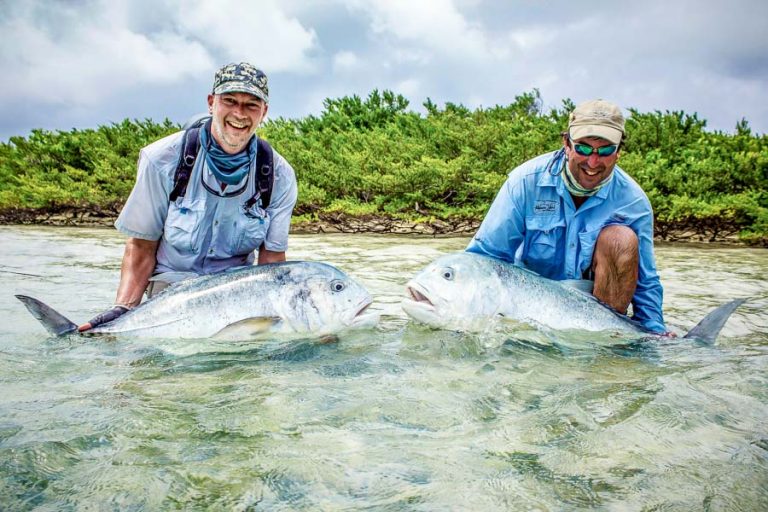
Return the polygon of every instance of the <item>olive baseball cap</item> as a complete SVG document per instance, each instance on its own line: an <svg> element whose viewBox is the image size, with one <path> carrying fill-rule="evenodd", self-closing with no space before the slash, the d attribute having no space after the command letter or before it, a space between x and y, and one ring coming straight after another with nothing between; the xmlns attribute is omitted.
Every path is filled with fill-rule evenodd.
<svg viewBox="0 0 768 512"><path fill-rule="evenodd" d="M264 72L250 64L245 62L227 64L217 71L214 80L212 94L218 94L240 92L250 94L259 98L268 104L268 90L267 77Z"/></svg>
<svg viewBox="0 0 768 512"><path fill-rule="evenodd" d="M620 109L616 104L600 99L583 102L576 106L570 115L568 129L571 140L575 140L588 137L598 137L609 141L613 144L619 144L625 132L624 129L625 121Z"/></svg>

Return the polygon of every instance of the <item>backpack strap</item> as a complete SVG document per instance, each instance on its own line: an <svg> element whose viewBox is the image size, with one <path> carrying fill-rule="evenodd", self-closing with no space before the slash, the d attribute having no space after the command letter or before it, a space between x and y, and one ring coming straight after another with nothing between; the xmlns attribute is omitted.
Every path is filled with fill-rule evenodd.
<svg viewBox="0 0 768 512"><path fill-rule="evenodd" d="M185 126L182 149L174 176L174 187L169 196L169 201L174 202L180 197L184 196L186 191L187 185L191 176L200 145L200 129L206 129L210 123L211 117L204 116L187 123Z"/></svg>
<svg viewBox="0 0 768 512"><path fill-rule="evenodd" d="M193 117L185 124L182 149L174 176L174 187L169 196L169 201L173 202L180 197L184 197L200 146L200 129L209 129L212 120L209 115ZM245 205L248 210L261 198L261 208L265 209L269 206L274 182L274 161L272 147L264 140L257 137L256 174L256 183L254 195L246 201Z"/></svg>
<svg viewBox="0 0 768 512"><path fill-rule="evenodd" d="M273 151L268 142L261 138L257 138L257 148L256 193L245 203L246 209L253 206L257 200L261 199L261 208L265 209L269 206L274 182L274 162Z"/></svg>

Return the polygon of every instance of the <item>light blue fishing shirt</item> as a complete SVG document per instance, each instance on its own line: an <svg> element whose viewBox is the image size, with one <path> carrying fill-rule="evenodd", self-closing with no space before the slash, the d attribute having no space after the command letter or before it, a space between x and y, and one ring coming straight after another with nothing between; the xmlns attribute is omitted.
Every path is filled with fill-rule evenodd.
<svg viewBox="0 0 768 512"><path fill-rule="evenodd" d="M201 146L184 196L171 203L169 197L174 185L174 177L183 143L183 132L178 132L153 143L142 149L139 158L136 183L115 224L119 231L131 237L148 240L160 240L155 273L172 272L194 272L198 274L208 274L239 266L252 264L255 258L254 253L263 244L268 251L284 252L287 248L291 214L297 199L297 185L293 169L284 158L273 149L274 181L270 203L266 209L262 209L260 200L246 212L244 203L253 196L256 189L256 161L252 162L249 174L239 183L227 186L222 193L241 192L230 197L220 197L209 192L203 184L214 190L220 190L220 185L209 169L202 154L204 150Z"/></svg>
<svg viewBox="0 0 768 512"><path fill-rule="evenodd" d="M487 255L525 267L545 277L556 280L581 279L591 266L595 244L601 229L608 225L627 225L637 234L639 241L639 272L637 288L632 300L633 318L652 332L666 332L662 311L663 291L656 268L653 246L653 213L649 200L639 185L620 168L615 166L608 183L576 209L572 199L563 182L561 175L564 159L562 150L536 157L513 170L497 195L475 236L468 245L467 251Z"/></svg>

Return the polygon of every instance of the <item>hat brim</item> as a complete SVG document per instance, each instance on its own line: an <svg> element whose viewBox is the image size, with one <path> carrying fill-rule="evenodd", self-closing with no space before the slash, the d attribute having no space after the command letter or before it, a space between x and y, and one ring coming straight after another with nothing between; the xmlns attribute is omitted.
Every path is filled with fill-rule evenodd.
<svg viewBox="0 0 768 512"><path fill-rule="evenodd" d="M622 141L623 134L620 130L602 125L581 125L577 126L572 126L569 131L569 133L571 140L593 137L601 138L607 140L613 144L618 144Z"/></svg>
<svg viewBox="0 0 768 512"><path fill-rule="evenodd" d="M231 83L225 83L214 89L213 94L219 94L239 92L252 95L262 100L266 103L268 103L268 98L264 93L264 92L257 88L243 83L229 82Z"/></svg>

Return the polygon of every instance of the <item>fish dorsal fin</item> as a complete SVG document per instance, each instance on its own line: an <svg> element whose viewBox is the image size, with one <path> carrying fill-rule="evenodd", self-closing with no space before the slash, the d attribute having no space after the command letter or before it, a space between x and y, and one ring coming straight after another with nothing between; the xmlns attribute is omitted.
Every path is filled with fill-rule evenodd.
<svg viewBox="0 0 768 512"><path fill-rule="evenodd" d="M567 287L573 288L587 294L592 294L594 287L594 281L582 279L571 279L567 280L562 280L558 282Z"/></svg>
<svg viewBox="0 0 768 512"><path fill-rule="evenodd" d="M72 322L49 306L34 298L23 295L15 295L26 307L33 316L40 321L43 326L52 334L57 336L61 336L77 331L77 325Z"/></svg>
<svg viewBox="0 0 768 512"><path fill-rule="evenodd" d="M708 344L713 344L725 323L731 315L740 305L744 303L747 299L737 299L718 307L705 316L701 321L684 336L684 338L694 338Z"/></svg>
<svg viewBox="0 0 768 512"><path fill-rule="evenodd" d="M251 317L236 322L225 327L215 334L212 338L223 341L237 341L250 339L269 331L269 330L282 321L279 317Z"/></svg>

